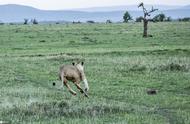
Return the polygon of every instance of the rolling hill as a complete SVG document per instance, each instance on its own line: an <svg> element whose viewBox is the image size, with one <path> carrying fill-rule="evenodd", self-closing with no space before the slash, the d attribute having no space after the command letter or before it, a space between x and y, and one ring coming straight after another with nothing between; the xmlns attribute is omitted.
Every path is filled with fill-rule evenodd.
<svg viewBox="0 0 190 124"><path fill-rule="evenodd" d="M109 19L115 22L122 21L123 14L127 9L131 14L133 18L135 18L142 15L141 9L139 9L135 6L134 5L130 6L125 6L105 7L99 7L70 10L42 10L38 9L28 6L18 5L12 4L8 4L6 5L0 5L0 21L3 22L23 22L24 18L32 19L35 18L39 21L79 21L84 22L88 20L93 20L97 22L104 22L108 19ZM165 16L170 16L175 19L178 18L186 17L190 17L190 6L173 6L159 5L155 5L156 8L159 8L159 12L158 10L153 16L156 14L160 13L164 13L167 15ZM146 6L149 8L150 6L151 5Z"/></svg>

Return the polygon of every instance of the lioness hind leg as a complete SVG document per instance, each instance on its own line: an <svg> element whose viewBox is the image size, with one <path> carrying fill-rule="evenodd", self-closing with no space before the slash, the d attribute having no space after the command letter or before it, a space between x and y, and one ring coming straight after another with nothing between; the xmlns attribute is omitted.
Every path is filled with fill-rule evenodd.
<svg viewBox="0 0 190 124"><path fill-rule="evenodd" d="M72 90L68 83L67 84L67 80L64 80L63 82L66 87L68 88L70 93L74 95L76 95L76 92Z"/></svg>

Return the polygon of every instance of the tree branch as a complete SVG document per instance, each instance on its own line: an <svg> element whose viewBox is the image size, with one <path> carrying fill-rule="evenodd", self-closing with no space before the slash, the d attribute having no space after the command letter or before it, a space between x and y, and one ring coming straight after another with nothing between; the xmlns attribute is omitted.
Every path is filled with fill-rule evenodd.
<svg viewBox="0 0 190 124"><path fill-rule="evenodd" d="M144 18L146 18L146 16L150 16L150 12L151 13L158 10L159 9L154 9L152 5L152 9L149 11L145 10L147 9L145 8L143 3L141 3L137 6L139 7L137 8L142 7L144 15Z"/></svg>
<svg viewBox="0 0 190 124"><path fill-rule="evenodd" d="M152 9L148 12L147 13L149 14L153 12L158 10L159 9L154 9L152 5Z"/></svg>

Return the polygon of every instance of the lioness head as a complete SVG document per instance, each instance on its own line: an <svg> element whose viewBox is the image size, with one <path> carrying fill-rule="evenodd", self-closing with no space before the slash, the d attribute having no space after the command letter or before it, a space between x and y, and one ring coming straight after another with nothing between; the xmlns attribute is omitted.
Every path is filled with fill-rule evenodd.
<svg viewBox="0 0 190 124"><path fill-rule="evenodd" d="M81 72L85 71L84 70L84 62L79 62L77 63L71 63L75 66L76 66L77 69Z"/></svg>

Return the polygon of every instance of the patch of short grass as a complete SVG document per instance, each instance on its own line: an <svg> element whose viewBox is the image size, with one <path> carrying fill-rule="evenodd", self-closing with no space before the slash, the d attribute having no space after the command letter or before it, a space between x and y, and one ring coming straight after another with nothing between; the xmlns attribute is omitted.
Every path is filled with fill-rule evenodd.
<svg viewBox="0 0 190 124"><path fill-rule="evenodd" d="M13 25L5 25L1 26L0 31L1 42L0 51L0 121L3 120L13 123L27 123L42 124L63 123L78 124L76 123L93 124L140 124L144 123L167 124L169 123L176 124L182 123L187 124L190 122L189 99L190 80L189 27L189 23L171 22L173 23L150 23L150 32L154 36L150 38L142 38L142 23L116 24L98 24L90 25L86 24L72 25L37 25L33 26ZM86 75L90 86L89 99L84 97L70 81L69 83L77 93L76 97L71 95L66 88L58 89L61 84L57 75L59 68L62 64L70 64L74 61L84 61ZM153 95L146 94L148 89L153 89L157 90L157 94ZM56 81L56 86L51 85Z"/></svg>

